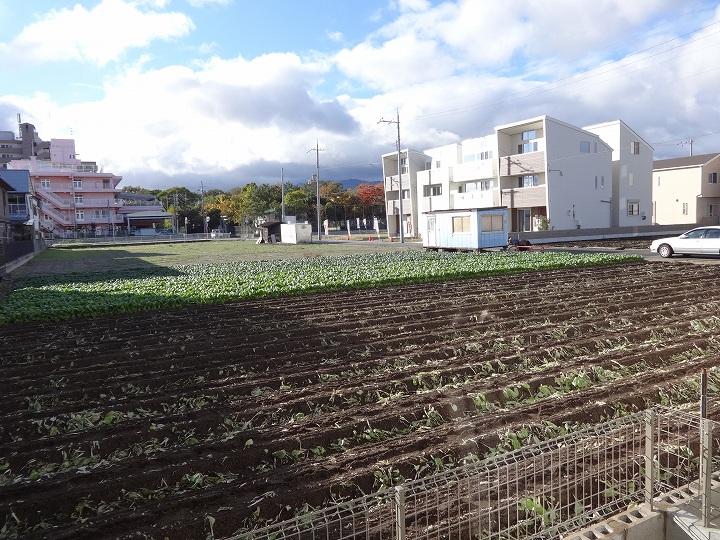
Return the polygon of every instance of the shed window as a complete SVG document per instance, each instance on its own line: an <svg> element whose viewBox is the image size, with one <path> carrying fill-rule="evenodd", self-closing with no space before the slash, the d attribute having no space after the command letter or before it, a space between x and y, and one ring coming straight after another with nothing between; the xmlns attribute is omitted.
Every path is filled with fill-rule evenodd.
<svg viewBox="0 0 720 540"><path fill-rule="evenodd" d="M494 232L503 230L503 215L485 215L481 216L481 226L483 232Z"/></svg>
<svg viewBox="0 0 720 540"><path fill-rule="evenodd" d="M718 182L718 173L716 172L712 172L714 173L709 173L708 178L708 182L712 184L717 184Z"/></svg>
<svg viewBox="0 0 720 540"><path fill-rule="evenodd" d="M627 214L628 216L632 216L639 215L639 201L628 201L627 204Z"/></svg>
<svg viewBox="0 0 720 540"><path fill-rule="evenodd" d="M453 233L470 233L470 216L454 216L452 219L452 227Z"/></svg>
<svg viewBox="0 0 720 540"><path fill-rule="evenodd" d="M590 153L591 146L589 141L581 141L580 144L580 153Z"/></svg>
<svg viewBox="0 0 720 540"><path fill-rule="evenodd" d="M632 144L631 150L633 155L639 155L640 153L640 142L638 141L633 141Z"/></svg>

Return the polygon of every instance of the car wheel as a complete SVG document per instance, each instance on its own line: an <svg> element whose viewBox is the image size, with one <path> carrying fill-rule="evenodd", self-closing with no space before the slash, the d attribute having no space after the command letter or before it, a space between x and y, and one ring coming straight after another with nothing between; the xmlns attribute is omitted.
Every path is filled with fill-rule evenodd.
<svg viewBox="0 0 720 540"><path fill-rule="evenodd" d="M664 258L669 258L673 255L673 251L670 245L666 244L661 244L663 245L659 246L658 251L659 255Z"/></svg>

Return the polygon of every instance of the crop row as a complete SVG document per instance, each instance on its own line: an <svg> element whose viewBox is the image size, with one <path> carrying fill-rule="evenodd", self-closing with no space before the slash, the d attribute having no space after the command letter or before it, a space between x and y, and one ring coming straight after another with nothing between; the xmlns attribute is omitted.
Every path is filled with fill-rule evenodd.
<svg viewBox="0 0 720 540"><path fill-rule="evenodd" d="M0 324L19 321L68 318L112 312L116 313L190 304L227 302L233 300L258 298L332 290L364 288L387 284L410 283L473 276L485 276L530 270L542 270L614 264L639 260L637 257L622 255L553 253L488 254L434 253L409 251L403 252L275 261L253 261L206 265L191 265L118 273L73 274L71 278L59 275L31 278L12 292L0 306Z"/></svg>

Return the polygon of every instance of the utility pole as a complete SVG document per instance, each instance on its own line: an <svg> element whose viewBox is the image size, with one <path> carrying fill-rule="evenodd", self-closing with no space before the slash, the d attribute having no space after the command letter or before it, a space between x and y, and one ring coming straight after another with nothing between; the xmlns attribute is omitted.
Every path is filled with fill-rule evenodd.
<svg viewBox="0 0 720 540"><path fill-rule="evenodd" d="M205 218L204 203L204 185L202 179L201 182L201 193L200 210L201 216L203 223L203 229L205 234L207 235L207 222Z"/></svg>
<svg viewBox="0 0 720 540"><path fill-rule="evenodd" d="M693 147L694 139L690 138L686 140L682 140L679 144L681 146L685 146L683 145L689 144L690 150L690 155L692 158L693 154Z"/></svg>
<svg viewBox="0 0 720 540"><path fill-rule="evenodd" d="M319 148L319 143L316 138L316 147L311 149L306 153L315 152L316 156L316 197L317 219L317 230L318 242L321 241L321 218L320 195L320 180L319 157L319 152L325 150Z"/></svg>
<svg viewBox="0 0 720 540"><path fill-rule="evenodd" d="M386 120L382 117L377 123L396 124L397 130L397 139L396 143L397 147L397 163L398 177L399 199L399 216L400 242L404 244L404 226L403 203L402 174L401 155L400 123L399 109L396 109L396 120Z"/></svg>
<svg viewBox="0 0 720 540"><path fill-rule="evenodd" d="M285 222L285 213L284 192L284 170L285 169L281 168L281 222Z"/></svg>
<svg viewBox="0 0 720 540"><path fill-rule="evenodd" d="M178 195L177 191L175 191L174 196L174 204L173 208L174 222L174 234L178 234L179 230L179 225L177 217L178 203Z"/></svg>

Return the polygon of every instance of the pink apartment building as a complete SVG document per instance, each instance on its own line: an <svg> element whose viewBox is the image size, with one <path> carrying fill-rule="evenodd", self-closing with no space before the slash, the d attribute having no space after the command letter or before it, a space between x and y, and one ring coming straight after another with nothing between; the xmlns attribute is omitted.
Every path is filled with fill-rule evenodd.
<svg viewBox="0 0 720 540"><path fill-rule="evenodd" d="M99 172L95 162L83 162L75 158L74 141L53 139L50 143L51 160L42 160L37 158L14 160L7 164L7 169L25 169L29 171L31 180L31 189L38 202L40 228L44 233L59 237L73 237L79 233L98 235L98 236L112 234L114 227L123 225L124 218L117 212L122 203L117 196L117 185L123 178L114 174Z"/></svg>

